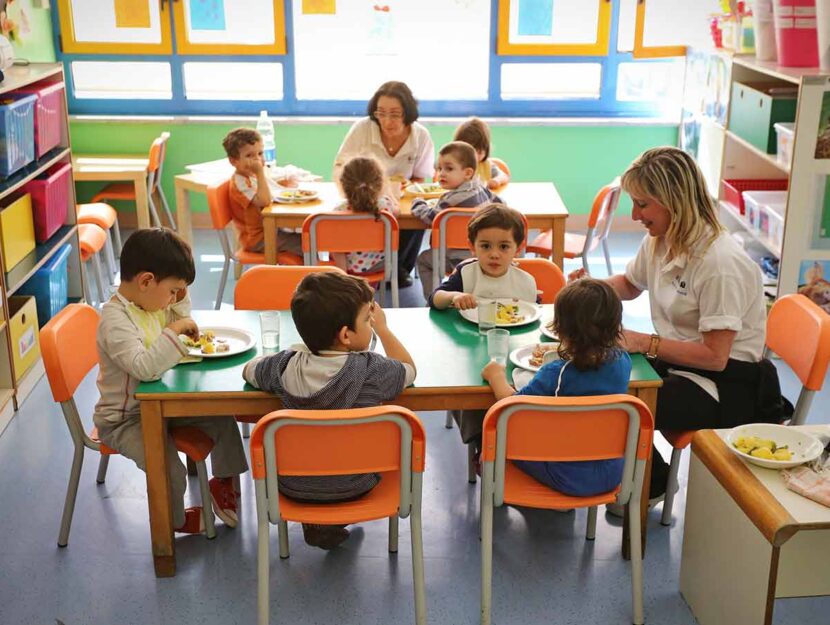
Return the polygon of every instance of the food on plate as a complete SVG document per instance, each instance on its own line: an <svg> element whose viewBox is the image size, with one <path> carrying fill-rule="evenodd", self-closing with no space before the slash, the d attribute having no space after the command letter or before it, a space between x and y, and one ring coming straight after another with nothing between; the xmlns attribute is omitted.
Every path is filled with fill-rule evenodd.
<svg viewBox="0 0 830 625"><path fill-rule="evenodd" d="M230 347L226 339L216 338L214 331L207 330L200 335L197 341L188 336L184 335L180 335L180 339L188 348L195 349L200 349L202 354L208 354L221 353L229 351Z"/></svg>
<svg viewBox="0 0 830 625"><path fill-rule="evenodd" d="M529 364L536 367L541 367L544 363L544 359L547 352L555 350L558 348L558 343L542 343L535 346L529 360Z"/></svg>
<svg viewBox="0 0 830 625"><path fill-rule="evenodd" d="M733 442L733 446L740 452L759 458L770 460L784 461L788 461L792 459L792 453L786 445L780 446L776 444L773 440L752 436L739 437Z"/></svg>
<svg viewBox="0 0 830 625"><path fill-rule="evenodd" d="M496 324L515 324L524 320L526 316L519 314L519 308L518 304L504 304L498 301L497 305L496 316Z"/></svg>
<svg viewBox="0 0 830 625"><path fill-rule="evenodd" d="M280 199L293 200L305 200L314 198L318 195L315 191L303 189L296 189L292 190L281 191L278 195Z"/></svg>

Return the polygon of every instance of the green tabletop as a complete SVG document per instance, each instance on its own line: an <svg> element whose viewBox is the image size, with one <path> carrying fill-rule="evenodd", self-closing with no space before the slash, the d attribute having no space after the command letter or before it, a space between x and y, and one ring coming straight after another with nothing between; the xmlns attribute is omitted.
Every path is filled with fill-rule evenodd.
<svg viewBox="0 0 830 625"><path fill-rule="evenodd" d="M486 337L479 335L477 325L466 320L454 309L439 311L423 308L411 308L385 309L389 326L411 353L417 368L417 377L414 386L421 389L486 386L479 373L488 361ZM217 311L193 311L193 317L200 326L231 326L248 329L257 339L257 347L242 354L220 358L204 359L200 362L181 364L166 372L159 381L140 383L136 394L181 393L224 393L256 390L242 380L242 371L246 362L262 353L258 313L253 311L221 310ZM553 314L552 305L545 305L541 320L510 330L510 350L526 345L550 340L540 332L540 324L549 321ZM642 355L636 353L632 358L631 384L659 381L659 377ZM282 311L280 320L281 330L280 346L283 350L300 341L289 311ZM514 367L508 363L508 377Z"/></svg>

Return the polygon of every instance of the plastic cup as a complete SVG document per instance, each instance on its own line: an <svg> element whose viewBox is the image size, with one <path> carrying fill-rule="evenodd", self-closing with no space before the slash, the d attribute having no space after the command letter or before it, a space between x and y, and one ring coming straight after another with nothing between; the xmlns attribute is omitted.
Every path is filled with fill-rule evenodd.
<svg viewBox="0 0 830 625"><path fill-rule="evenodd" d="M502 365L506 365L507 358L509 351L509 331L505 329L496 328L487 331L487 339L488 355L490 359Z"/></svg>
<svg viewBox="0 0 830 625"><path fill-rule="evenodd" d="M277 311L265 311L260 313L261 338L263 350L275 351L279 349L280 337L280 313Z"/></svg>
<svg viewBox="0 0 830 625"><path fill-rule="evenodd" d="M495 327L496 315L496 300L489 300L479 299L477 306L479 333L482 335L487 335L487 332Z"/></svg>

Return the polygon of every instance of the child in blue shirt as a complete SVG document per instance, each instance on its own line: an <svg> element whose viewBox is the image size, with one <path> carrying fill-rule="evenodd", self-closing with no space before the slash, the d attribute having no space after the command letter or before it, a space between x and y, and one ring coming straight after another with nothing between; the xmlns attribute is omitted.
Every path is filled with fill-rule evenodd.
<svg viewBox="0 0 830 625"><path fill-rule="evenodd" d="M618 346L622 328L622 304L615 291L604 281L585 278L569 284L558 294L555 304L556 313L551 328L561 340L557 348L560 359L545 364L527 385L517 392L508 384L504 366L491 361L484 369L482 375L492 388L498 400L515 394L541 396L583 396L627 393L631 368L630 356ZM622 481L623 457L605 460L564 462L560 461L513 461L518 468L550 488L571 496L592 496L612 490Z"/></svg>

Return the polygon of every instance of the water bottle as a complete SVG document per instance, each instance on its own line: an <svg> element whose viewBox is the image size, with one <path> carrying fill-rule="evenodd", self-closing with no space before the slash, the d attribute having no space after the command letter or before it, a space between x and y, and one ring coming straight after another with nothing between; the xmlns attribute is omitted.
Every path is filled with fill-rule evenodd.
<svg viewBox="0 0 830 625"><path fill-rule="evenodd" d="M269 167L276 167L276 151L273 125L268 116L267 111L263 110L257 122L256 129L262 137L263 143L265 164Z"/></svg>

